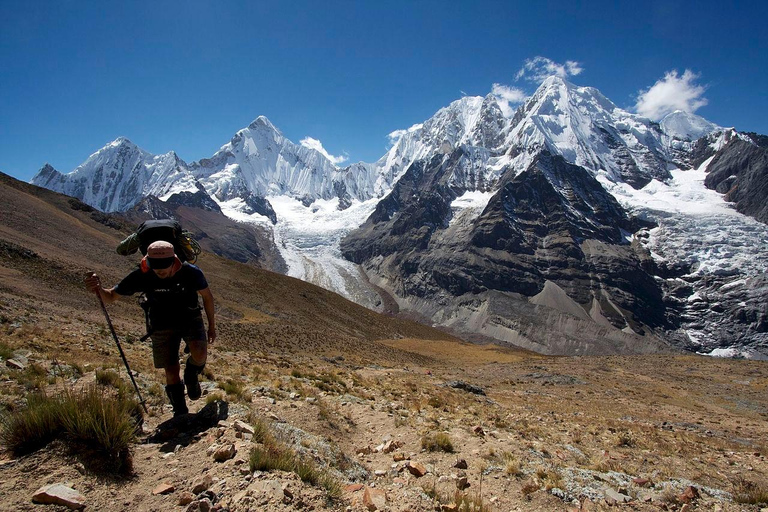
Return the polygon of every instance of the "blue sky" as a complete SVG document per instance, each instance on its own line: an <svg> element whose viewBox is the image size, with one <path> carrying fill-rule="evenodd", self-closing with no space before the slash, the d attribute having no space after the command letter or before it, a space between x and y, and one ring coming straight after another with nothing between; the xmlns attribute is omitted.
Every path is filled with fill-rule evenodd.
<svg viewBox="0 0 768 512"><path fill-rule="evenodd" d="M316 138L329 154L353 161L375 161L387 151L389 133L421 122L462 95L486 95L493 90L516 97L534 92L538 70L558 71L575 84L596 87L623 109L658 114L675 102L720 125L768 134L768 38L763 36L768 2L650 2L342 1L237 1L69 2L0 0L0 170L26 181L47 161L62 172L70 172L92 153L121 135L157 155L174 149L188 163L210 155L259 115L267 116L292 142Z"/></svg>

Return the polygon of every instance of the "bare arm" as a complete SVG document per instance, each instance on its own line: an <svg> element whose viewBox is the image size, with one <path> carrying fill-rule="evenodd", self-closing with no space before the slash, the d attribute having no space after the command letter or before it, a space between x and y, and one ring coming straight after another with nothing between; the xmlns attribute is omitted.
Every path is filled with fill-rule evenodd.
<svg viewBox="0 0 768 512"><path fill-rule="evenodd" d="M100 279L94 272L85 279L86 288L93 293L98 293L105 303L111 303L121 296L121 295L115 292L115 287L108 289L106 289L101 286Z"/></svg>
<svg viewBox="0 0 768 512"><path fill-rule="evenodd" d="M208 325L208 343L211 344L216 340L215 317L214 299L209 287L198 291L203 300L203 306L206 314Z"/></svg>

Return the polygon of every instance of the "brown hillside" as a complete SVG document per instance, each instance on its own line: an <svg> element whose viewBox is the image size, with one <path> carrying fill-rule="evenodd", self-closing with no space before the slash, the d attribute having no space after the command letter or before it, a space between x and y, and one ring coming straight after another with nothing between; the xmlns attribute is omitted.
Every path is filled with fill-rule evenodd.
<svg viewBox="0 0 768 512"><path fill-rule="evenodd" d="M5 435L0 448L0 511L64 512L65 505L36 505L31 497L43 486L60 483L79 493L87 510L170 511L443 511L606 511L610 510L758 512L768 506L768 363L761 361L726 360L687 355L584 357L546 357L491 345L468 344L423 325L373 312L310 284L204 252L199 260L216 298L219 338L212 347L203 380L204 398L189 404L194 414L174 423L163 392L163 372L152 368L149 344L137 341L144 332L142 313L133 300L122 300L108 308L149 411L128 452L132 470L125 475L107 472L92 443L58 431L53 441L29 454L12 450L12 439ZM96 270L107 284L115 283L139 261L117 255L113 247L135 227L95 211L77 201L0 175L0 426L5 433L40 392L57 399L95 388L106 398L134 393L96 300L82 287L85 273ZM211 226L208 214L188 217ZM36 430L14 430L25 441Z"/></svg>

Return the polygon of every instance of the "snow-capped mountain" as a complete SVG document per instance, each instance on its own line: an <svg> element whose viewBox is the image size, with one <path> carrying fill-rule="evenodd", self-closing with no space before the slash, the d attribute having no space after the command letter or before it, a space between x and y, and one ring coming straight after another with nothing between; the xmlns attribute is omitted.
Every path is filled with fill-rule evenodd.
<svg viewBox="0 0 768 512"><path fill-rule="evenodd" d="M164 199L176 192L185 190L192 191L197 190L194 177L190 174L185 163L172 151L163 155L153 155L141 149L126 138L120 137L95 153L71 173L65 175L46 164L31 181L34 184L73 196L94 207L106 212L123 211L129 209L145 196L152 195Z"/></svg>
<svg viewBox="0 0 768 512"><path fill-rule="evenodd" d="M422 123L393 134L394 144L379 161L338 168L320 152L288 140L263 116L239 132L212 157L187 165L172 153L157 158L120 139L108 145L67 176L45 166L32 182L64 192L105 211L126 210L148 195L166 198L206 194L232 219L269 226L290 275L319 284L373 308L409 311L456 329L552 353L640 352L658 350L661 338L704 352L730 347L768 345L764 329L768 316L759 294L738 291L768 269L766 260L746 256L768 243L768 228L728 209L722 197L703 188L707 164L718 162L717 190L748 182L749 198L728 192L749 213L761 203L760 155L749 152L750 170L741 174L731 167L744 167L733 140L756 147L751 138L688 113L674 112L657 123L619 108L594 88L577 86L552 76L512 116L506 117L495 96L460 98ZM729 251L700 252L690 240L712 236L712 228L722 222L737 241ZM748 311L742 322L734 312L738 306ZM740 265L725 265L723 259L734 258ZM732 290L726 297L712 285ZM677 198L662 205L659 197ZM697 215L706 210L706 223Z"/></svg>
<svg viewBox="0 0 768 512"><path fill-rule="evenodd" d="M378 177L374 166L361 164L340 169L318 151L290 141L265 117L261 116L246 128L237 132L233 138L209 159L204 159L190 165L191 171L209 193L221 202L255 197L287 196L297 198L308 204L320 199L327 200L338 198L344 203L352 201L364 201L383 193L374 189Z"/></svg>

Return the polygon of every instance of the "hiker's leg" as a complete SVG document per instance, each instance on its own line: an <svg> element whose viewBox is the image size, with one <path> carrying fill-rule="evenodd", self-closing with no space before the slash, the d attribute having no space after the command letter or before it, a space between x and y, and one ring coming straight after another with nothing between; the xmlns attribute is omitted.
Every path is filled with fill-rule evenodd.
<svg viewBox="0 0 768 512"><path fill-rule="evenodd" d="M180 370L181 370L180 364L178 362L174 365L169 367L164 368L165 372L166 384L171 385L181 382Z"/></svg>
<svg viewBox="0 0 768 512"><path fill-rule="evenodd" d="M181 334L172 329L154 331L151 336L154 368L162 368L166 370L166 380L167 384L173 384L180 381L179 374L180 367L179 358L179 351L181 340ZM175 377L173 372L175 367Z"/></svg>
<svg viewBox="0 0 768 512"><path fill-rule="evenodd" d="M199 382L198 375L203 371L207 358L207 339L202 318L198 318L192 323L187 337L184 338L190 350L190 355L187 359L184 372L184 379L187 389L187 394L191 400L195 400L201 397L202 391Z"/></svg>
<svg viewBox="0 0 768 512"><path fill-rule="evenodd" d="M205 339L200 340L196 340L188 341L188 345L190 349L190 358L193 363L198 366L204 366L207 361L207 339L203 338Z"/></svg>
<svg viewBox="0 0 768 512"><path fill-rule="evenodd" d="M181 336L177 333L171 330L163 330L152 333L153 359L155 368L164 368L166 382L165 391L173 408L174 416L177 416L188 413L184 391L184 385L180 377L180 367L178 354L181 340Z"/></svg>

